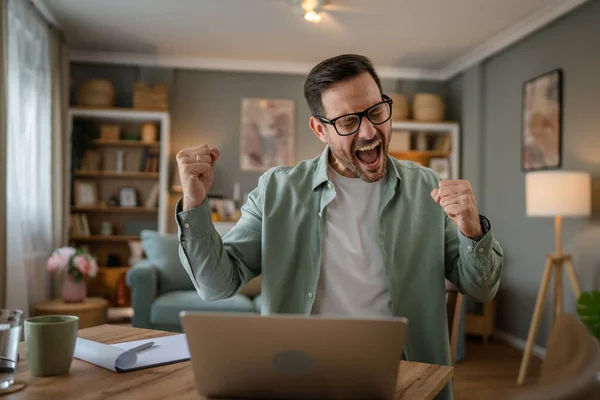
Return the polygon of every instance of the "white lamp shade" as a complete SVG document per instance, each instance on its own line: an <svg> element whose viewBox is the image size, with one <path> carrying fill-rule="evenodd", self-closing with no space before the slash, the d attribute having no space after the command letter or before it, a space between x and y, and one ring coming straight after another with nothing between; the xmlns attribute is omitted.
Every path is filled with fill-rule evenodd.
<svg viewBox="0 0 600 400"><path fill-rule="evenodd" d="M569 171L542 171L538 172L531 172L526 175L526 212L528 216L539 217L559 216L570 217L583 217L591 215L591 178L589 174L583 172Z"/></svg>

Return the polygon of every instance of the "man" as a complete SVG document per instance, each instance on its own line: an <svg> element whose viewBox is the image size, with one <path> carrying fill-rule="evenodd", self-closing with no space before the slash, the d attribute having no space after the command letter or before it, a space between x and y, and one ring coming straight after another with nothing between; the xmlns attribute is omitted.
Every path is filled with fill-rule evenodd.
<svg viewBox="0 0 600 400"><path fill-rule="evenodd" d="M320 62L308 75L305 85L305 96L312 114L309 124L313 132L327 146L321 155L293 166L275 167L262 175L257 188L251 192L236 226L221 239L211 223L206 197L213 181L213 169L220 152L205 145L180 151L177 158L184 194L177 206L181 260L201 297L209 301L233 296L252 277L262 275L263 313L291 313L360 316L403 316L410 321L404 353L408 360L449 365L450 357L445 307L445 278L457 285L461 292L481 300L491 299L497 291L502 267L502 249L494 238L488 220L480 215L469 182L457 180L441 181L432 170L407 161L400 161L387 156L391 134L391 100L382 93L380 81L368 58L356 55L342 55ZM451 398L451 390L448 385L441 397Z"/></svg>

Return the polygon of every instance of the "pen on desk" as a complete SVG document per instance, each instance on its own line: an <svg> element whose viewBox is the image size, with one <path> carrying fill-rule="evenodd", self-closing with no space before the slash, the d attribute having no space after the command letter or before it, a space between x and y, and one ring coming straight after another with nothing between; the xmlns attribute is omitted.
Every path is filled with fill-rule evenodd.
<svg viewBox="0 0 600 400"><path fill-rule="evenodd" d="M130 352L138 352L144 350L153 346L154 344L154 342L148 342L133 348L129 349Z"/></svg>

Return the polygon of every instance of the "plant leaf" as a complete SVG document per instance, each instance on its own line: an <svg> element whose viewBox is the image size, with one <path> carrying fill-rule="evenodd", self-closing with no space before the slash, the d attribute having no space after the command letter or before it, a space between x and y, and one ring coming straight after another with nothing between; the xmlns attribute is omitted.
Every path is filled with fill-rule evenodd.
<svg viewBox="0 0 600 400"><path fill-rule="evenodd" d="M595 337L600 341L600 291L595 290L591 292L583 292L578 299L577 308L578 314L584 324Z"/></svg>

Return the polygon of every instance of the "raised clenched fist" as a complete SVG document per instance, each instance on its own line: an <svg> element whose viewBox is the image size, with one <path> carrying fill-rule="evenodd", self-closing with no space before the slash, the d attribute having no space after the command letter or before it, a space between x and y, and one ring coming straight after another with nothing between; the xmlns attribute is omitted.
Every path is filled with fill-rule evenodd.
<svg viewBox="0 0 600 400"><path fill-rule="evenodd" d="M444 210L451 220L452 219L460 230L466 237L473 238L479 237L483 234L477 204L469 182L466 180L442 180L439 184L439 188L432 190L431 195L435 202L439 204Z"/></svg>
<svg viewBox="0 0 600 400"><path fill-rule="evenodd" d="M218 158L220 153L218 149L211 148L207 144L197 147L180 150L176 157L181 182L183 190L183 209L184 211L201 205L206 198L212 184L214 176L214 165Z"/></svg>

